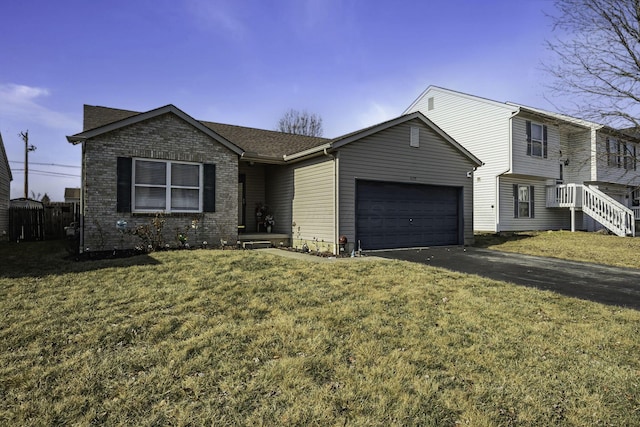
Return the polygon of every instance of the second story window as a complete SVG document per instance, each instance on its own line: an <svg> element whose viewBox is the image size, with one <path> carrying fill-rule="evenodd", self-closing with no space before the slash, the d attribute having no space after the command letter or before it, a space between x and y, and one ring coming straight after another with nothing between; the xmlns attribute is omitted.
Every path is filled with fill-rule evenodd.
<svg viewBox="0 0 640 427"><path fill-rule="evenodd" d="M534 157L547 158L547 126L536 123L527 120L526 124L527 142L527 155Z"/></svg>
<svg viewBox="0 0 640 427"><path fill-rule="evenodd" d="M623 168L626 170L637 170L637 149L636 144L621 141L615 138L607 138L606 143L607 165L611 167Z"/></svg>

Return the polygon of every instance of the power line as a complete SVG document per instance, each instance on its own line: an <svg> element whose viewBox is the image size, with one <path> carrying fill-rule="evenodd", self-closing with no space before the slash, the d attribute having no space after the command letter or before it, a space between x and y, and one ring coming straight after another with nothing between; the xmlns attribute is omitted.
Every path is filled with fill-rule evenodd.
<svg viewBox="0 0 640 427"><path fill-rule="evenodd" d="M82 166L68 165L59 164L51 163L44 163L30 162L30 164L42 166L52 166L61 167L72 168L76 168L80 169L81 167ZM10 159L9 163L24 163L20 161L11 161Z"/></svg>
<svg viewBox="0 0 640 427"><path fill-rule="evenodd" d="M47 171L39 170L29 169L29 174L33 173L37 175L46 176L50 176L71 177L80 177L80 175L69 174L58 172ZM24 172L24 169L12 169L12 172Z"/></svg>

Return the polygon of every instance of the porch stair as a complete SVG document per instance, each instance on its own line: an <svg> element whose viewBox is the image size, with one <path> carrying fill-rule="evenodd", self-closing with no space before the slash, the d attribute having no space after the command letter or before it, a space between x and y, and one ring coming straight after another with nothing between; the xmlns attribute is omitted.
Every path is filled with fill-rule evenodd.
<svg viewBox="0 0 640 427"><path fill-rule="evenodd" d="M640 213L640 209L629 209L601 191L596 186L576 184L565 184L547 187L547 207L555 207L568 208L572 211L571 220L571 229L575 232L575 210L581 210L613 233L619 236L635 236L636 215Z"/></svg>

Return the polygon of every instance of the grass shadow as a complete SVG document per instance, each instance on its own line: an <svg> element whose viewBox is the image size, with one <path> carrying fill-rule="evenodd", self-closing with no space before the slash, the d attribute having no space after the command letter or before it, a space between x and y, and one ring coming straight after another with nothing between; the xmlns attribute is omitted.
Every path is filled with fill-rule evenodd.
<svg viewBox="0 0 640 427"><path fill-rule="evenodd" d="M160 264L157 260L146 254L141 254L133 256L95 259L85 256L82 260L69 254L64 240L55 241L21 242L0 242L0 278L42 277L48 275L59 275L68 273L92 271L107 268L150 265Z"/></svg>
<svg viewBox="0 0 640 427"><path fill-rule="evenodd" d="M537 233L531 232L504 232L502 233L487 233L475 234L473 247L482 248L488 248L492 246L500 245L507 242L523 240L535 237Z"/></svg>

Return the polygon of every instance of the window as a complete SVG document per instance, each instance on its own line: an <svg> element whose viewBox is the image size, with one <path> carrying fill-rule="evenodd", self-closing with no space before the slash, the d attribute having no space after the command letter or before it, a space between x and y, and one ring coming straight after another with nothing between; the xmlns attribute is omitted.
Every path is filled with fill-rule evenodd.
<svg viewBox="0 0 640 427"><path fill-rule="evenodd" d="M631 143L625 143L624 146L624 165L623 165L626 170L633 170L633 171L637 170L637 162L636 149L636 145Z"/></svg>
<svg viewBox="0 0 640 427"><path fill-rule="evenodd" d="M547 158L547 126L527 121L526 124L527 148L527 155L534 157Z"/></svg>
<svg viewBox="0 0 640 427"><path fill-rule="evenodd" d="M514 210L514 218L534 218L534 186L519 185L513 184Z"/></svg>
<svg viewBox="0 0 640 427"><path fill-rule="evenodd" d="M201 212L201 187L202 165L195 164L134 159L133 166L133 212L141 211L190 212Z"/></svg>
<svg viewBox="0 0 640 427"><path fill-rule="evenodd" d="M117 178L118 184L117 204L118 212L215 212L215 165L158 160L122 158L118 158Z"/></svg>
<svg viewBox="0 0 640 427"><path fill-rule="evenodd" d="M607 154L607 162L608 166L621 167L621 159L620 152L621 144L617 139L613 138L607 138L606 146Z"/></svg>
<svg viewBox="0 0 640 427"><path fill-rule="evenodd" d="M623 168L626 170L637 170L637 149L635 144L621 141L615 138L607 138L606 144L607 160L607 165L611 167Z"/></svg>
<svg viewBox="0 0 640 427"><path fill-rule="evenodd" d="M420 145L420 128L418 127L413 127L413 125L410 129L410 146L413 147L419 147Z"/></svg>

